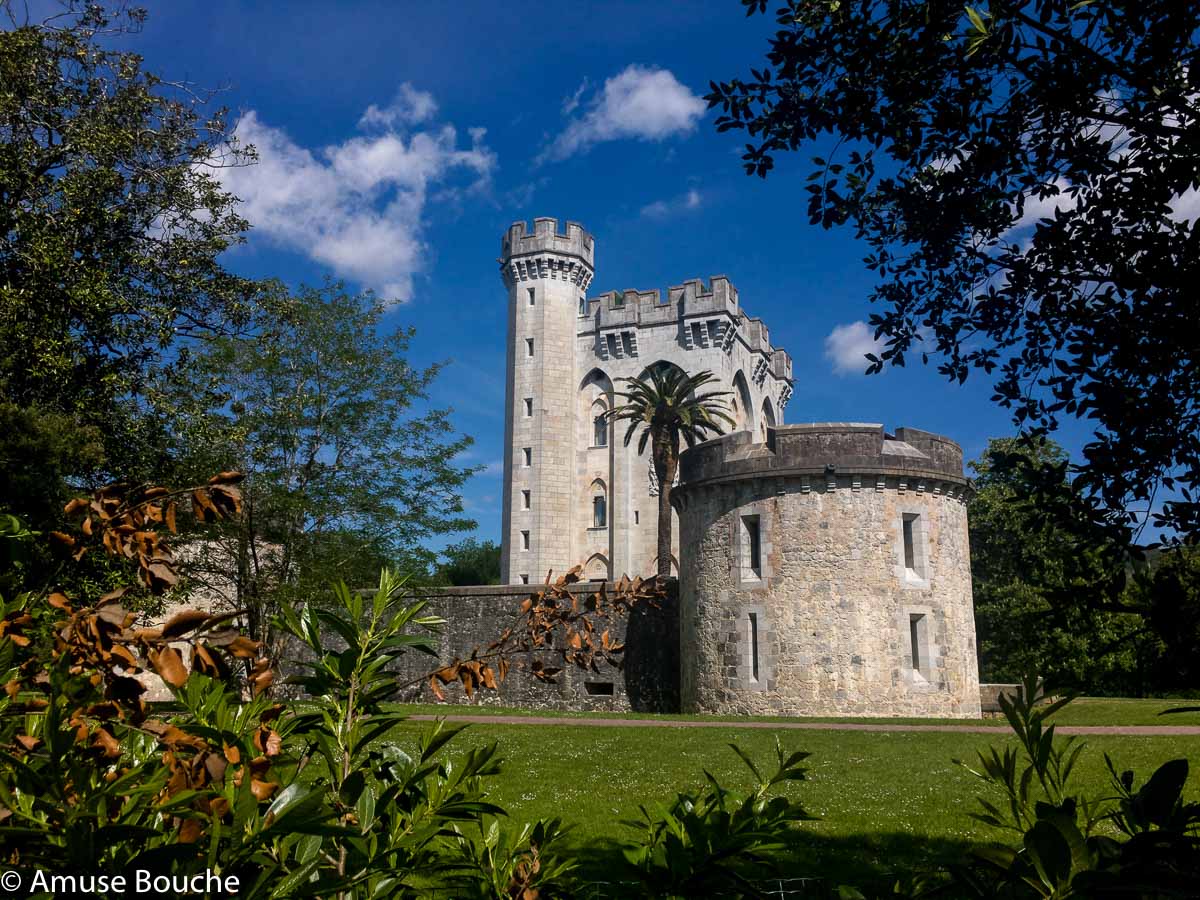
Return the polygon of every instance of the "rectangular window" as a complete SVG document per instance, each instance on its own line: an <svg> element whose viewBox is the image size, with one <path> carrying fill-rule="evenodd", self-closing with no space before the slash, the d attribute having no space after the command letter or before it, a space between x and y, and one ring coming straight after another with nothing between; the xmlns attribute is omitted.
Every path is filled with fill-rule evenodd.
<svg viewBox="0 0 1200 900"><path fill-rule="evenodd" d="M751 679L756 682L759 680L759 646L758 623L757 613L752 612L748 614L749 638L750 659L751 665Z"/></svg>
<svg viewBox="0 0 1200 900"><path fill-rule="evenodd" d="M531 490L522 490L522 509L527 510L531 508Z"/></svg>
<svg viewBox="0 0 1200 900"><path fill-rule="evenodd" d="M523 457L523 467L530 467L532 460L532 449L528 447L522 449Z"/></svg>
<svg viewBox="0 0 1200 900"><path fill-rule="evenodd" d="M922 667L925 651L922 645L922 626L923 614L910 614L910 640L912 669L919 671Z"/></svg>
<svg viewBox="0 0 1200 900"><path fill-rule="evenodd" d="M527 356L530 357L534 356L534 338L527 338L526 340Z"/></svg>
<svg viewBox="0 0 1200 900"><path fill-rule="evenodd" d="M530 549L530 532L526 530L521 532L522 544L522 550L526 550L526 551Z"/></svg>
<svg viewBox="0 0 1200 900"><path fill-rule="evenodd" d="M594 425L593 446L598 447L606 447L608 431L607 418L603 415L595 416Z"/></svg>
<svg viewBox="0 0 1200 900"><path fill-rule="evenodd" d="M602 496L593 497L593 527L598 528L602 528L606 527L606 499Z"/></svg>
<svg viewBox="0 0 1200 900"><path fill-rule="evenodd" d="M915 557L914 527L917 516L913 514L904 514L902 521L904 565L909 572L915 575L916 564Z"/></svg>
<svg viewBox="0 0 1200 900"><path fill-rule="evenodd" d="M636 525L640 524L640 515L638 510L634 510L634 524Z"/></svg>
<svg viewBox="0 0 1200 900"><path fill-rule="evenodd" d="M521 584L529 584L529 574L520 574Z"/></svg>
<svg viewBox="0 0 1200 900"><path fill-rule="evenodd" d="M528 305L532 307L535 305L535 292L534 288L528 288Z"/></svg>
<svg viewBox="0 0 1200 900"><path fill-rule="evenodd" d="M524 398L524 415L527 417L532 417L533 413L533 398Z"/></svg>
<svg viewBox="0 0 1200 900"><path fill-rule="evenodd" d="M762 571L761 558L761 541L759 516L742 516L742 533L743 545L742 549L743 559L743 575L748 578L760 580Z"/></svg>
<svg viewBox="0 0 1200 900"><path fill-rule="evenodd" d="M610 681L604 682L585 682L585 691L588 695L595 696L614 696L614 683Z"/></svg>

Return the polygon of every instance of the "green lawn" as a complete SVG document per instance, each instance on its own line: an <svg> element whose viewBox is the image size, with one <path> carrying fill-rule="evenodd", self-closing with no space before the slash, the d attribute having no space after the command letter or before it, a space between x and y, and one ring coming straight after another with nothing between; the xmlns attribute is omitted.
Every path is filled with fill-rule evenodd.
<svg viewBox="0 0 1200 900"><path fill-rule="evenodd" d="M1200 700L1078 698L1056 714L1055 722L1066 725L1200 725L1200 714L1161 715L1162 711L1181 706L1200 706ZM498 715L575 718L630 718L660 720L717 720L723 717L693 715L608 712L569 712L523 709L481 704L404 704L397 707L413 714L442 715ZM1002 718L992 717L976 720L927 718L854 718L820 717L793 719L782 717L750 717L752 721L782 722L795 721L820 722L849 722L907 724L979 724L1001 727L1005 724Z"/></svg>
<svg viewBox="0 0 1200 900"><path fill-rule="evenodd" d="M498 740L504 760L503 773L492 785L493 797L518 820L559 816L576 826L575 838L588 876L598 879L613 876L618 841L630 833L618 822L638 816L638 805L670 800L678 790L700 786L704 767L729 786L746 785L744 766L726 746L735 741L757 760L772 760L776 734L785 748L810 751L808 779L787 788L820 820L805 825L791 868L794 874L828 876L836 882L870 883L895 870L908 870L958 859L969 844L1004 837L1001 833L968 818L984 785L951 759L974 760L976 751L1001 738L976 734L819 731L772 731L768 729L574 726L568 716L559 725L472 725L450 745L461 749ZM1142 780L1164 761L1186 755L1200 772L1200 741L1194 737L1088 736L1079 781L1086 793L1102 793L1108 783L1102 752L1110 753L1121 768L1133 768ZM409 722L399 728L393 738L408 744L425 723ZM1098 707L1092 713L1108 716L1113 709Z"/></svg>

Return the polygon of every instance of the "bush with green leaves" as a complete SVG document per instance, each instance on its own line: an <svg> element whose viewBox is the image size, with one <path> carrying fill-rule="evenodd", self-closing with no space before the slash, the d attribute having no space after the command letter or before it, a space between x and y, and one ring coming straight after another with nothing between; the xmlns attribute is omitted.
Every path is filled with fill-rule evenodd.
<svg viewBox="0 0 1200 900"><path fill-rule="evenodd" d="M745 763L757 783L751 790L743 794L725 788L706 770L706 786L699 792L680 793L671 804L656 807L652 812L641 806L644 821L625 823L642 833L625 846L625 855L639 884L641 897L680 898L716 895L735 897L760 895L754 881L769 876L792 841L788 837L797 823L811 819L800 804L775 792L779 786L806 777L800 763L810 755L804 752L786 753L776 740L777 769L766 778L746 753L735 745L729 745Z"/></svg>
<svg viewBox="0 0 1200 900"><path fill-rule="evenodd" d="M1120 771L1106 753L1113 794L1105 797L1084 797L1075 791L1074 775L1085 744L1075 737L1057 738L1050 719L1070 698L1043 704L1037 678L1027 678L1017 696L1001 696L1002 710L1017 740L1016 746L993 747L979 753L979 768L967 768L1001 793L1002 801L980 798L983 811L973 816L983 823L1013 832L1015 845L999 843L975 849L973 862L951 871L960 896L1034 898L1119 897L1194 898L1200 881L1200 804L1184 801L1189 766L1185 758L1164 763L1140 787L1132 770Z"/></svg>

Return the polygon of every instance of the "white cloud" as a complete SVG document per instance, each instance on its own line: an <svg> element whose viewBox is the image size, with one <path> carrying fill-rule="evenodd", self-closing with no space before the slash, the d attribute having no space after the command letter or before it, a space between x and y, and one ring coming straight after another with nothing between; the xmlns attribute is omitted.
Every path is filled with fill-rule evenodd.
<svg viewBox="0 0 1200 900"><path fill-rule="evenodd" d="M622 139L658 141L694 130L706 107L705 102L684 85L668 70L631 65L617 75L606 80L602 89L589 100L583 115L570 121L565 129L541 155L540 159L562 159L600 142ZM578 93L563 108L572 112L582 103L582 93Z"/></svg>
<svg viewBox="0 0 1200 900"><path fill-rule="evenodd" d="M412 275L421 270L426 254L422 237L423 215L429 190L434 186L451 190L465 176L471 187L485 184L496 163L495 155L484 143L484 129L470 129L470 146L460 148L456 129L448 124L406 134L392 127L433 114L433 99L405 84L400 90L407 113L393 103L394 113L369 108L364 120L388 129L368 136L358 136L314 152L295 143L284 130L266 125L253 110L244 115L235 129L239 141L256 146L259 160L255 166L219 169L224 186L242 200L241 213L252 223L253 233L331 268L336 274L376 290L387 299L403 303L412 298Z"/></svg>
<svg viewBox="0 0 1200 900"><path fill-rule="evenodd" d="M1056 208L1066 212L1074 209L1077 204L1077 197L1069 193L1070 184L1064 178L1056 178L1053 183L1059 192L1042 198L1035 192L1026 196L1022 213L1010 229L1014 231L1035 225L1039 220L1054 217Z"/></svg>
<svg viewBox="0 0 1200 900"><path fill-rule="evenodd" d="M582 100L582 97L589 85L589 79L585 77L584 80L570 97L564 99L562 106L562 113L565 117L571 115L579 106Z"/></svg>
<svg viewBox="0 0 1200 900"><path fill-rule="evenodd" d="M363 128L374 127L390 128L406 124L418 124L432 118L437 110L436 102L430 93L418 90L408 82L401 84L391 103L382 108L374 104L369 105L359 121L359 126Z"/></svg>
<svg viewBox="0 0 1200 900"><path fill-rule="evenodd" d="M699 191L693 188L680 196L666 200L658 200L646 205L641 208L641 215L648 218L665 219L676 213L698 209L703 204L703 198Z"/></svg>
<svg viewBox="0 0 1200 900"><path fill-rule="evenodd" d="M1176 221L1185 223L1194 221L1200 217L1200 192L1193 188L1189 188L1181 194L1172 199L1169 204L1170 210L1169 217Z"/></svg>
<svg viewBox="0 0 1200 900"><path fill-rule="evenodd" d="M838 375L853 374L864 374L869 362L864 358L867 353L878 354L882 348L882 344L874 339L872 329L862 320L836 326L824 341L824 356L833 363L833 372Z"/></svg>

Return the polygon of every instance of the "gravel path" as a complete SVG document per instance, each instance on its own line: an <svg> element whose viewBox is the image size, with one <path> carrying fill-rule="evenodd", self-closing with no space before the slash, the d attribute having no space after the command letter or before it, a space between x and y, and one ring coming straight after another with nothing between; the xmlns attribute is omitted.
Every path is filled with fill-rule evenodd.
<svg viewBox="0 0 1200 900"><path fill-rule="evenodd" d="M588 717L572 718L537 716L477 715L450 713L443 716L423 714L409 716L412 721L432 721L440 718L459 723L516 725L554 725L596 727L669 727L692 728L735 728L781 730L832 730L874 732L938 732L992 734L1001 735L1009 733L1008 727L970 724L909 724L793 721L789 722L604 718ZM1196 736L1200 736L1200 726L1079 726L1063 725L1056 728L1056 733L1066 735Z"/></svg>

